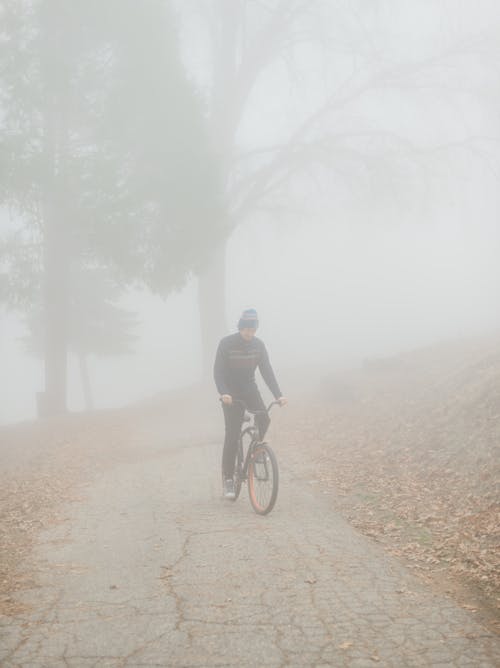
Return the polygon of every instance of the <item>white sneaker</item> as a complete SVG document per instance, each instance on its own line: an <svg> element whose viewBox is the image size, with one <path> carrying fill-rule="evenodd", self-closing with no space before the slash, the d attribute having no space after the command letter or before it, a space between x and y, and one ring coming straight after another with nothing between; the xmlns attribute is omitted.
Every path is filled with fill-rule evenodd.
<svg viewBox="0 0 500 668"><path fill-rule="evenodd" d="M229 499L235 499L236 493L235 495L234 482L232 478L225 478L224 483L224 490L223 492L224 498Z"/></svg>

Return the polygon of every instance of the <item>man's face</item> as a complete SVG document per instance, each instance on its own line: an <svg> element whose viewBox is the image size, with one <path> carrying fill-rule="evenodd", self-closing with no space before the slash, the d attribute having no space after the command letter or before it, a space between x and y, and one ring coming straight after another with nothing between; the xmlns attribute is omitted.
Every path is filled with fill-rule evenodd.
<svg viewBox="0 0 500 668"><path fill-rule="evenodd" d="M255 335L257 329L253 328L244 328L239 330L240 334L245 341L251 341Z"/></svg>

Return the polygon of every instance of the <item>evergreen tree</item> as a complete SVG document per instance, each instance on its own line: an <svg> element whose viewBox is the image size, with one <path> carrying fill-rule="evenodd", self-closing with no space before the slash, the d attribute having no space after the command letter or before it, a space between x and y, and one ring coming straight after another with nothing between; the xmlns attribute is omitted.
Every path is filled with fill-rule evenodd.
<svg viewBox="0 0 500 668"><path fill-rule="evenodd" d="M193 271L198 271L210 246L222 234L217 202L217 170L203 131L200 106L180 66L168 3L160 0L138 3L133 0L84 1L46 0L3 1L0 5L2 24L0 31L0 170L0 201L9 205L21 221L17 233L4 240L0 261L7 276L2 287L3 299L20 308L34 305L40 294L43 317L45 377L44 414L65 410L67 353L70 339L73 264L83 268L104 267L120 289L142 282L163 295L180 286Z"/></svg>

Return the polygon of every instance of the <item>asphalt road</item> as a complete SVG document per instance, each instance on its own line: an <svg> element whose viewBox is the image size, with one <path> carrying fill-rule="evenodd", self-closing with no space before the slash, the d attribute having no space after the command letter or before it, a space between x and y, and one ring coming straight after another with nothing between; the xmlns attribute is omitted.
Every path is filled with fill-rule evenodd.
<svg viewBox="0 0 500 668"><path fill-rule="evenodd" d="M277 450L283 475L277 505L268 517L254 515L245 488L237 503L225 501L220 496L219 445L185 445L181 447L161 447L102 470L81 492L81 499L65 506L66 520L41 534L33 555L23 567L31 569L36 587L18 594L19 601L27 606L27 613L0 620L0 664L6 667L209 666L459 666L492 667L500 665L500 639L476 623L474 614L428 588L377 545L357 532L332 510L327 496L299 470L287 468L285 452Z"/></svg>

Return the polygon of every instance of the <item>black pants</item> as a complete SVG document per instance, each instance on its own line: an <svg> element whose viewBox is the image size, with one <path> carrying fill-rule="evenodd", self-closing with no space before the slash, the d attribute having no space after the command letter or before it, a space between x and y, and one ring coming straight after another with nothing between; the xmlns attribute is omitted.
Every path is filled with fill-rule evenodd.
<svg viewBox="0 0 500 668"><path fill-rule="evenodd" d="M225 435L222 459L222 470L224 477L233 478L239 436L243 422L244 410L243 406L238 403L229 405L223 404L223 408L225 424ZM257 388L255 388L243 395L237 396L233 396L233 399L238 399L243 401L248 409L254 411L265 410L265 405ZM259 439L263 439L270 423L270 419L267 413L263 412L256 416L256 421L259 431Z"/></svg>

